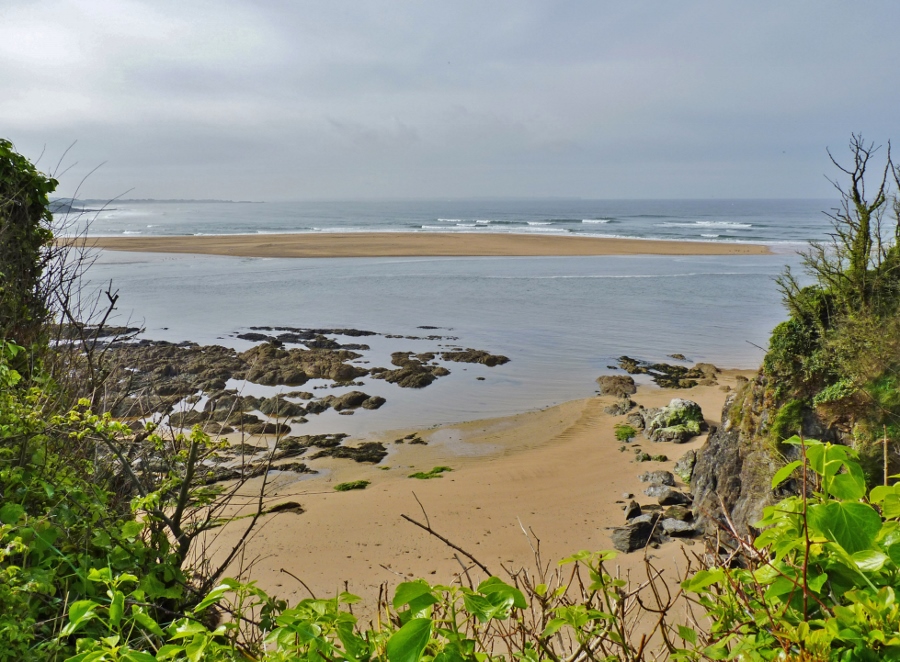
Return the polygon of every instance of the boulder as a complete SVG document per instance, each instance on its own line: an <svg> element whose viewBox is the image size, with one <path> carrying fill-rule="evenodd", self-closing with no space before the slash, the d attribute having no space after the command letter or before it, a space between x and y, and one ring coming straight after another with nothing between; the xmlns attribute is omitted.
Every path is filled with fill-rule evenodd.
<svg viewBox="0 0 900 662"><path fill-rule="evenodd" d="M694 535L698 532L696 526L689 522L672 518L668 518L661 521L661 527L664 533L671 536L689 536Z"/></svg>
<svg viewBox="0 0 900 662"><path fill-rule="evenodd" d="M597 381L600 387L600 391L601 395L610 395L624 398L637 392L636 385L632 377L624 375L606 375L598 378Z"/></svg>
<svg viewBox="0 0 900 662"><path fill-rule="evenodd" d="M684 521L689 521L693 519L693 514L691 510L683 506L674 505L666 508L663 512L663 517L667 519L674 519Z"/></svg>
<svg viewBox="0 0 900 662"><path fill-rule="evenodd" d="M693 504L691 496L668 487L661 487L661 491L656 493L655 495L659 504L663 506L681 505L686 506Z"/></svg>
<svg viewBox="0 0 900 662"><path fill-rule="evenodd" d="M615 528L611 535L612 544L615 549L622 552L627 553L645 548L650 543L654 533L654 525L646 521L633 521L625 526Z"/></svg>
<svg viewBox="0 0 900 662"><path fill-rule="evenodd" d="M676 443L683 443L698 435L706 427L701 409L694 401L675 398L667 406L660 409L647 409L642 411L645 425L644 435L653 441L668 441Z"/></svg>
<svg viewBox="0 0 900 662"><path fill-rule="evenodd" d="M624 397L619 399L616 403L606 407L603 411L607 414L616 416L623 415L627 413L634 408L635 404L630 398Z"/></svg>
<svg viewBox="0 0 900 662"><path fill-rule="evenodd" d="M672 473L664 470L658 470L643 473L639 477L640 482L648 482L657 485L675 487L675 478Z"/></svg>
<svg viewBox="0 0 900 662"><path fill-rule="evenodd" d="M386 399L380 396L371 396L366 400L361 403L361 406L366 409L374 410L380 408L386 401Z"/></svg>

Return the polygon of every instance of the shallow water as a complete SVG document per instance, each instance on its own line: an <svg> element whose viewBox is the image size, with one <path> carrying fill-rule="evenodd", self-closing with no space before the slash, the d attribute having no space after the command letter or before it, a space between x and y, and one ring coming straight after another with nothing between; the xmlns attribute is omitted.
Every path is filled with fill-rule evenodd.
<svg viewBox="0 0 900 662"><path fill-rule="evenodd" d="M381 338L337 338L342 342L364 342L373 348L362 357L372 365L389 365L391 351L436 351L447 345L478 348L510 357L509 364L495 367L448 363L451 373L424 389L404 389L366 377L360 390L389 400L381 409L343 416L329 410L294 430L298 433L341 432L359 435L378 430L429 425L517 413L593 394L596 379L623 354L646 360L664 360L672 352L725 367L753 368L759 365L771 328L785 317L773 277L797 257L789 254L762 256L630 256L503 258L406 258L282 259L103 252L89 274L96 287L113 280L121 295L117 324L144 322L147 338L222 344L245 350L252 344L233 337L252 326L359 328L384 334L456 336L457 342ZM315 390L317 396L343 393L346 389Z"/></svg>

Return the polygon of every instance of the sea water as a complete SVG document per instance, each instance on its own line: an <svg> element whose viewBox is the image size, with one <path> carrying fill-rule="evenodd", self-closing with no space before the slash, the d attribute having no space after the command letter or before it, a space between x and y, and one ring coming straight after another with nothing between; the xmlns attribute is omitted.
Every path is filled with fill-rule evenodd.
<svg viewBox="0 0 900 662"><path fill-rule="evenodd" d="M91 234L111 236L211 235L224 234L361 232L432 232L541 234L655 239L789 244L823 237L829 225L823 212L836 206L832 200L550 200L342 201L255 203L196 202L110 201L89 200L75 202L75 206L93 209L84 216L92 221Z"/></svg>
<svg viewBox="0 0 900 662"><path fill-rule="evenodd" d="M661 362L673 353L726 367L755 368L762 358L771 328L785 317L774 278L787 263L798 264L793 253L757 256L658 256L284 259L104 252L89 273L92 287L104 287L111 279L120 296L115 324L143 324L146 338L221 344L244 350L253 344L235 337L253 326L363 329L382 334L422 337L439 334L441 340L374 337L337 338L339 342L368 343L372 351L362 352L363 367L390 366L390 353L439 351L453 347L471 347L509 356L511 362L497 367L448 363L451 374L422 389L404 389L365 376L357 389L388 399L382 409L343 416L330 410L295 428L294 433L346 432L360 437L386 429L422 426L514 414L594 394L598 375L609 373L620 355ZM294 389L235 384L252 393L269 395ZM315 391L318 396L344 393L350 387ZM301 389L325 385L314 381Z"/></svg>

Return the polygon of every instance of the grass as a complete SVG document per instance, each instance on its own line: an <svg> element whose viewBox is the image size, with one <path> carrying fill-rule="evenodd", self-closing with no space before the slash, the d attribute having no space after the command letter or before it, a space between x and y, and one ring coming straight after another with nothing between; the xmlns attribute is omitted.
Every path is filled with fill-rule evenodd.
<svg viewBox="0 0 900 662"><path fill-rule="evenodd" d="M452 468L445 466L438 466L427 472L417 472L409 475L410 478L413 478L425 480L435 478L442 478L441 473L452 471Z"/></svg>
<svg viewBox="0 0 900 662"><path fill-rule="evenodd" d="M340 492L354 490L360 490L365 488L370 485L370 481L366 480L358 480L338 484L334 486L334 490Z"/></svg>

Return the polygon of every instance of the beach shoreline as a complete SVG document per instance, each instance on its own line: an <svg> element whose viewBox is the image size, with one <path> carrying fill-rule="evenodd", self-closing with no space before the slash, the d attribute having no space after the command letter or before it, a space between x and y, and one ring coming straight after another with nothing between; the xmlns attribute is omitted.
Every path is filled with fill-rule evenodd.
<svg viewBox="0 0 900 662"><path fill-rule="evenodd" d="M299 502L304 511L265 515L246 552L246 558L258 559L250 575L260 586L294 602L308 596L307 589L290 576L299 577L315 594L332 595L345 588L363 597L362 612L373 606L381 586L419 577L433 583L453 583L462 569L453 549L402 519L403 514L423 521L426 516L434 529L472 553L495 573L504 576L504 569L533 568L534 558L525 530L540 538L543 561L553 563L580 550L612 549L610 528L624 525L623 505L631 493L640 504L654 504L655 499L643 495L642 473L660 469L669 471L681 456L704 445L706 434L683 444L650 441L639 435L630 445L615 439L615 424L625 420L604 410L617 399L611 396L596 396L510 416L379 434L364 441L382 440L391 454L376 466L325 458L313 461L319 474L279 484L266 503L270 506L289 501ZM727 370L719 374L718 384L676 390L641 385L632 399L646 407L661 407L674 398L686 398L699 403L710 426L717 426L726 395L754 371ZM676 582L684 564L683 545L702 544L691 540L671 542L646 551L670 582ZM645 552L620 555L614 563L624 573L641 572ZM228 550L242 529L239 521L218 532L215 548ZM441 466L452 468L439 479L416 480L409 475ZM665 462L636 462L635 447L670 458ZM335 492L335 484L360 480L371 481L365 490ZM395 440L413 431L428 443L422 445L398 444Z"/></svg>
<svg viewBox="0 0 900 662"><path fill-rule="evenodd" d="M198 254L245 257L289 258L420 257L480 257L647 255L768 255L773 253L766 245L715 242L555 236L542 236L510 234L366 232L350 233L181 236L135 237L87 236L87 246L114 251Z"/></svg>

